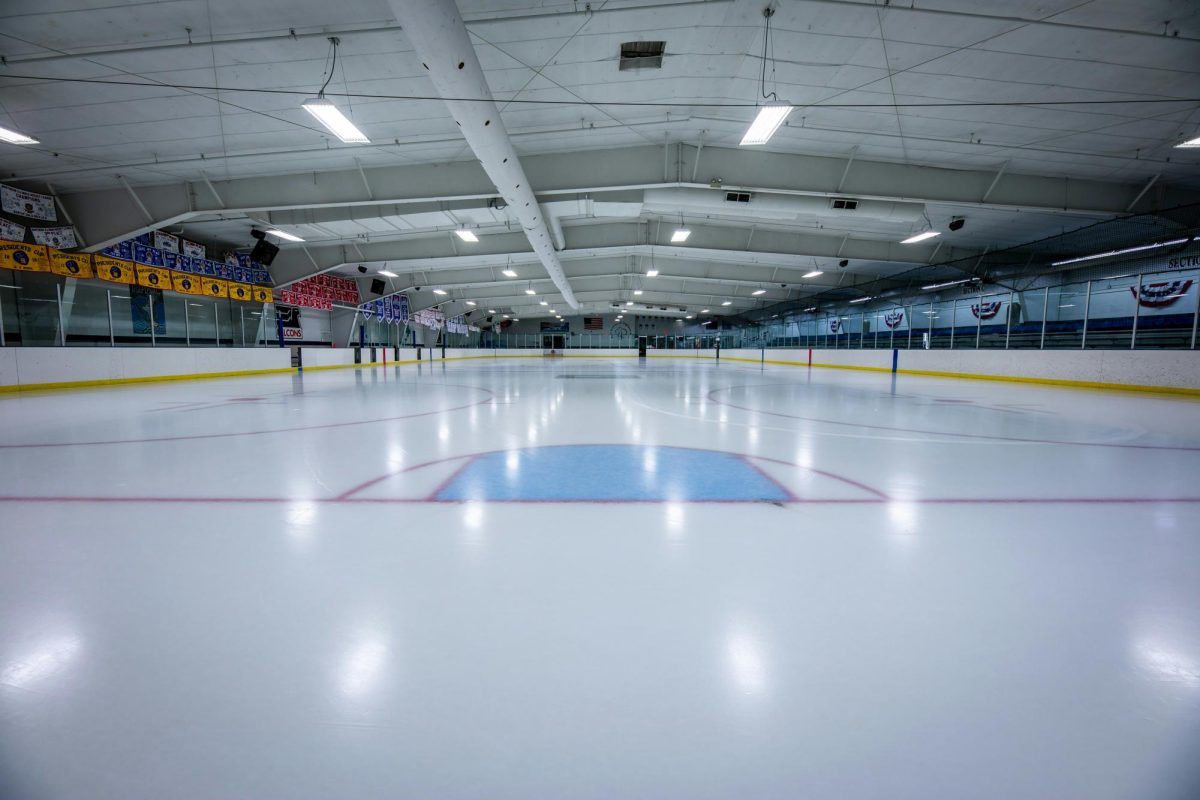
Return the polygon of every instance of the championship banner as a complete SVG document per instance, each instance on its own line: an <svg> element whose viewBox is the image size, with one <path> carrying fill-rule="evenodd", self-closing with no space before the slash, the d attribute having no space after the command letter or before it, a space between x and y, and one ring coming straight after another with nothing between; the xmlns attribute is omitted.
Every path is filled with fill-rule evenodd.
<svg viewBox="0 0 1200 800"><path fill-rule="evenodd" d="M124 284L135 284L136 278L134 263L109 256L96 255L93 259L93 263L97 277L107 281Z"/></svg>
<svg viewBox="0 0 1200 800"><path fill-rule="evenodd" d="M49 260L47 249L44 245L9 242L0 242L0 267L12 270L39 272L49 272Z"/></svg>
<svg viewBox="0 0 1200 800"><path fill-rule="evenodd" d="M3 211L20 216L50 221L57 221L53 198L50 196L15 188L7 185L0 185L0 207Z"/></svg>
<svg viewBox="0 0 1200 800"><path fill-rule="evenodd" d="M22 225L0 217L0 239L16 242L23 242L26 234L26 228Z"/></svg>
<svg viewBox="0 0 1200 800"><path fill-rule="evenodd" d="M202 284L202 279L189 274L176 272L172 274L172 283L174 291L182 294L195 295L204 294L204 288Z"/></svg>
<svg viewBox="0 0 1200 800"><path fill-rule="evenodd" d="M273 294L271 288L259 286L252 287L253 297L255 302L268 304L273 303Z"/></svg>
<svg viewBox="0 0 1200 800"><path fill-rule="evenodd" d="M104 248L99 251L99 254L122 260L129 261L133 260L132 242L127 240Z"/></svg>
<svg viewBox="0 0 1200 800"><path fill-rule="evenodd" d="M385 307L387 305L383 299L376 299L374 302L374 312L376 317L381 321L385 319Z"/></svg>
<svg viewBox="0 0 1200 800"><path fill-rule="evenodd" d="M69 249L78 246L73 227L66 226L51 228L30 228L34 239L38 243L61 249L65 248Z"/></svg>
<svg viewBox="0 0 1200 800"><path fill-rule="evenodd" d="M158 231L152 232L151 242L153 247L168 252L175 253L179 253L179 238L166 232Z"/></svg>
<svg viewBox="0 0 1200 800"><path fill-rule="evenodd" d="M228 298L228 285L226 281L218 278L205 278L203 281L203 293L207 296L217 298Z"/></svg>
<svg viewBox="0 0 1200 800"><path fill-rule="evenodd" d="M148 266L161 267L165 266L162 250L139 243L135 242L133 246L133 260L139 264L143 264Z"/></svg>
<svg viewBox="0 0 1200 800"><path fill-rule="evenodd" d="M236 282L230 282L228 285L228 297L232 300L244 302L251 302L253 299L253 287L248 284Z"/></svg>
<svg viewBox="0 0 1200 800"><path fill-rule="evenodd" d="M89 279L95 277L91 254L85 253L66 253L53 249L49 249L50 271L55 274L78 279Z"/></svg>
<svg viewBox="0 0 1200 800"><path fill-rule="evenodd" d="M190 258L195 258L206 259L206 249L204 245L184 240L180 241L182 254Z"/></svg>
<svg viewBox="0 0 1200 800"><path fill-rule="evenodd" d="M360 312L366 320L370 320L373 314L373 304L369 302L364 304L359 308Z"/></svg>
<svg viewBox="0 0 1200 800"><path fill-rule="evenodd" d="M171 272L165 268L148 266L140 264L136 264L136 276L137 284L144 287L157 289L172 288L172 283Z"/></svg>

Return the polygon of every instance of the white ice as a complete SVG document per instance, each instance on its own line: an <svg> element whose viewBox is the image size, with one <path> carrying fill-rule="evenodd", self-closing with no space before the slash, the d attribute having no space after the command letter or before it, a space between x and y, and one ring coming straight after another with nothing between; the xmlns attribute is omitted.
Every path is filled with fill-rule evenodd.
<svg viewBox="0 0 1200 800"><path fill-rule="evenodd" d="M1200 796L1200 402L1156 396L684 359L485 360L8 397L0 408L0 797L7 798L669 798L1180 798ZM676 445L751 455L798 499L788 504L422 502L462 455L568 443Z"/></svg>

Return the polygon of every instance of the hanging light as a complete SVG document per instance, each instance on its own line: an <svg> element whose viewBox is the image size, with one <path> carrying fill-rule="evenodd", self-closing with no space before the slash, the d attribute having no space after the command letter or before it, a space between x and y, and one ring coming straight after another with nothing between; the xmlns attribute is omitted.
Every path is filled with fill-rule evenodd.
<svg viewBox="0 0 1200 800"><path fill-rule="evenodd" d="M332 79L336 65L337 51L340 40L336 37L330 37L332 52L332 61L328 77L315 98L305 100L301 106L343 143L369 143L370 141L333 102L325 98L324 91Z"/></svg>

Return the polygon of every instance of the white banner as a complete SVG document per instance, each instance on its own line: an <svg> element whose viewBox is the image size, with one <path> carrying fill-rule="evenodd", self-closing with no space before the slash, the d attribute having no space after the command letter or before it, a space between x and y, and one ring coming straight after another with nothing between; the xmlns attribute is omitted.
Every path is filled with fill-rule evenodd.
<svg viewBox="0 0 1200 800"><path fill-rule="evenodd" d="M206 259L206 249L204 245L185 240L181 240L182 254L188 257Z"/></svg>
<svg viewBox="0 0 1200 800"><path fill-rule="evenodd" d="M31 228L35 242L60 249L68 249L77 247L75 233L72 226L50 228Z"/></svg>
<svg viewBox="0 0 1200 800"><path fill-rule="evenodd" d="M177 253L179 252L179 238L171 234L160 231L154 231L152 234L152 246L159 249Z"/></svg>
<svg viewBox="0 0 1200 800"><path fill-rule="evenodd" d="M5 219L0 218L0 239L15 242L23 242L25 236L26 230L25 226L19 224Z"/></svg>
<svg viewBox="0 0 1200 800"><path fill-rule="evenodd" d="M52 196L27 191L6 185L0 185L0 207L3 211L21 216L51 221L57 221L56 212Z"/></svg>

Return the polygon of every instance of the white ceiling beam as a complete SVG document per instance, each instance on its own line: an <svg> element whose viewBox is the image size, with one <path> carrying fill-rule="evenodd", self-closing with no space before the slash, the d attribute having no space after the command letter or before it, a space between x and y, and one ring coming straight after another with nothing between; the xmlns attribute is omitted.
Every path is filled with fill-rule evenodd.
<svg viewBox="0 0 1200 800"><path fill-rule="evenodd" d="M709 188L709 180L720 177L725 190L823 196L841 195L858 198L1018 210L1034 210L1091 216L1123 213L1143 184L1048 177L1007 172L986 203L980 200L995 177L995 171L946 169L857 159L840 192L836 191L845 170L846 159L706 146L700 182L646 182L646 175L659 175L662 151L655 145L629 148L525 156L521 162L540 200L653 188ZM92 250L146 231L217 213L283 212L338 208L362 208L458 201L484 201L497 196L496 188L474 160L448 163L369 168L216 181L139 185L138 194L156 222L148 224L122 187L61 194ZM1200 200L1200 193L1165 184L1161 201L1166 207ZM373 190L370 198L363 181L364 174Z"/></svg>

